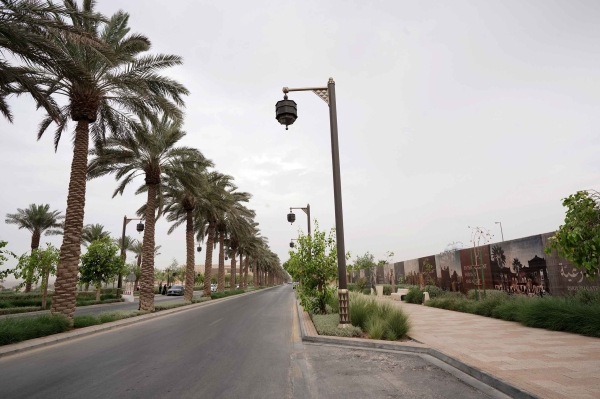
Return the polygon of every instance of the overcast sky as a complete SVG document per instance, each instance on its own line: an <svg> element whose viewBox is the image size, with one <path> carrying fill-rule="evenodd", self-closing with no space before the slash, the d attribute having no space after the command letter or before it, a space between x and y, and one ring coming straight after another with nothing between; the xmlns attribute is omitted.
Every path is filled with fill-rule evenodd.
<svg viewBox="0 0 600 399"><path fill-rule="evenodd" d="M579 189L598 188L599 112L600 99L599 3L594 1L390 1L259 1L139 0L133 1L98 0L99 11L110 15L122 7L131 14L131 29L151 38L154 52L180 54L186 63L169 72L192 91L187 101L184 144L197 147L216 164L217 170L233 175L240 189L254 194L250 206L256 211L261 230L283 262L288 257L289 241L307 221L301 210L294 225L285 222L289 207L309 204L321 228L329 229L335 225L328 112L326 104L310 91L289 94L298 104L298 120L287 132L274 118L274 104L282 98L281 88L326 85L329 76L336 81L346 248L354 256L369 251L382 259L386 250L393 251L397 261L439 253L451 241L469 242L469 224L489 228L499 242L500 230L493 222L502 221L506 240L555 230L565 218L560 200ZM68 135L54 153L51 133L36 142L36 128L43 115L27 97L10 100L16 118L13 125L0 118L0 138L2 181L0 211L3 216L31 203L49 203L53 209L65 210L72 149ZM133 216L146 197L134 195L133 185L124 195L110 199L116 184L112 176L88 182L85 223L102 223L115 237L120 235L123 215ZM165 268L173 258L185 263L184 227L167 236L168 223L163 218L157 222L156 242L163 247L155 265ZM9 240L9 249L21 254L30 248L30 233L0 222L0 239ZM60 246L60 238L47 237L42 240ZM127 233L141 238L131 224ZM195 264L204 264L204 251Z"/></svg>

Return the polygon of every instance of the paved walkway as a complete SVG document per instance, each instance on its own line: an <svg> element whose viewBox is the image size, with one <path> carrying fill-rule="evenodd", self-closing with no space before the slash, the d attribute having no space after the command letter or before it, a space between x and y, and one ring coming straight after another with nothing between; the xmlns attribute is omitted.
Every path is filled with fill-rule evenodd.
<svg viewBox="0 0 600 399"><path fill-rule="evenodd" d="M600 399L600 339L573 334L526 327L516 323L463 313L392 301L403 308L410 316L412 327L410 334L412 338L482 370L542 398L579 399Z"/></svg>

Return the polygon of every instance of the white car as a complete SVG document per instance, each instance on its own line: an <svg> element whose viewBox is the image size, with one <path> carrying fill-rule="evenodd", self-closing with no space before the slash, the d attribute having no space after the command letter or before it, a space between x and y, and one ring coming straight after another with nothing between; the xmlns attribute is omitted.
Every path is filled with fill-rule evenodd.
<svg viewBox="0 0 600 399"><path fill-rule="evenodd" d="M217 292L217 284L211 284L211 292Z"/></svg>

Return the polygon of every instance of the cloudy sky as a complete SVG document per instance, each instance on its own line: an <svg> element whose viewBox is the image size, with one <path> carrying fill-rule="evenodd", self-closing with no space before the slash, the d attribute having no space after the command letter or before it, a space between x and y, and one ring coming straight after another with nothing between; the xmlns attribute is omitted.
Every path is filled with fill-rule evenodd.
<svg viewBox="0 0 600 399"><path fill-rule="evenodd" d="M336 80L346 247L354 256L369 251L381 259L386 251L394 251L396 261L438 253L451 241L469 242L469 225L487 227L500 241L500 229L493 222L502 221L506 240L555 230L565 217L560 199L580 189L598 188L598 139L600 78L600 31L597 27L600 5L593 1L396 1L259 1L139 0L134 1L98 0L100 11L109 15L122 7L131 14L132 31L145 34L153 41L153 52L180 54L186 63L169 73L189 88L184 144L195 146L216 163L217 170L233 175L241 190L254 194L250 206L255 209L263 233L283 261L287 258L288 243L307 218L299 210L296 224L285 223L289 207L309 204L322 229L335 226L328 113L326 104L310 91L290 95L298 104L299 120L287 131L274 120L274 103L282 98L281 88L325 85L329 76ZM54 209L65 210L72 147L66 136L55 154L50 134L36 142L36 128L42 117L28 98L11 99L15 117L14 125L0 119L0 168L2 175L0 211L3 215L33 203L49 203ZM132 187L122 196L110 199L116 184L112 177L103 177L88 184L85 223L100 223L118 237L124 215L132 216L144 200ZM158 221L156 242L163 247L156 266L165 267L174 259L185 262L184 228L167 235L168 223ZM29 249L30 233L0 222L0 239L8 240L10 249L21 254ZM45 240L60 245L58 237ZM133 225L127 232L138 237Z"/></svg>

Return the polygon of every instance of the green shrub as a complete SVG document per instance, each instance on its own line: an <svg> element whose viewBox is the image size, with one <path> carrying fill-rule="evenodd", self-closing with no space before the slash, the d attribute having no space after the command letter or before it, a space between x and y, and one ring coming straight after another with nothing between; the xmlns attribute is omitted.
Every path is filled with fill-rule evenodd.
<svg viewBox="0 0 600 399"><path fill-rule="evenodd" d="M364 291L367 285L367 281L366 278L359 278L358 280L357 278L356 285L359 291Z"/></svg>
<svg viewBox="0 0 600 399"><path fill-rule="evenodd" d="M386 322L378 317L369 317L366 324L365 329L371 339L383 339L385 335L386 329Z"/></svg>
<svg viewBox="0 0 600 399"><path fill-rule="evenodd" d="M583 289L578 289L573 296L573 299L580 303L589 305L596 304L600 303L600 291L594 291Z"/></svg>
<svg viewBox="0 0 600 399"><path fill-rule="evenodd" d="M246 292L242 289L236 289L238 290L233 290L222 292L223 293L219 292L211 293L211 298L214 299L218 299L234 295L245 293Z"/></svg>
<svg viewBox="0 0 600 399"><path fill-rule="evenodd" d="M19 318L11 317L0 320L0 345L5 345L35 338L41 337L66 331L70 329L70 320L61 315L56 315L52 316L46 315L35 317L27 317Z"/></svg>
<svg viewBox="0 0 600 399"><path fill-rule="evenodd" d="M157 304L155 306L155 311L161 311L175 308L188 305L192 303L190 302L185 301L181 302L168 302Z"/></svg>
<svg viewBox="0 0 600 399"><path fill-rule="evenodd" d="M426 285L423 290L424 292L428 292L429 294L430 299L435 298L441 295L443 295L444 291L439 287L432 285Z"/></svg>
<svg viewBox="0 0 600 399"><path fill-rule="evenodd" d="M406 296L405 294L405 301L408 303L418 304L422 304L423 296L423 291L419 288L415 286L411 286L408 292Z"/></svg>
<svg viewBox="0 0 600 399"><path fill-rule="evenodd" d="M362 290L362 294L367 295L371 295L371 289L369 288L365 288L363 289Z"/></svg>
<svg viewBox="0 0 600 399"><path fill-rule="evenodd" d="M211 300L211 298L205 297L195 297L192 299L192 303L199 303L209 301Z"/></svg>
<svg viewBox="0 0 600 399"><path fill-rule="evenodd" d="M360 292L361 290L356 283L348 283L347 286L348 291L351 291Z"/></svg>
<svg viewBox="0 0 600 399"><path fill-rule="evenodd" d="M343 328L338 328L339 322L339 314L329 314L323 315L313 314L311 317L317 331L319 335L323 335L345 337L359 337L362 335L362 331L359 327L351 326Z"/></svg>
<svg viewBox="0 0 600 399"><path fill-rule="evenodd" d="M495 298L499 297L506 298L509 296L505 291L502 291L490 289L486 289L485 292L483 290L479 290L483 299L484 295L486 299L489 298ZM475 291L476 290L472 289L467 291L467 298L470 299L477 299L475 295Z"/></svg>
<svg viewBox="0 0 600 399"><path fill-rule="evenodd" d="M328 313L339 313L339 297L336 292L336 294L330 296L326 306L329 306Z"/></svg>
<svg viewBox="0 0 600 399"><path fill-rule="evenodd" d="M595 337L600 337L600 302L588 302L593 296L547 297L542 298L514 297L503 295L494 294L481 300L443 296L430 300L425 304L428 306L497 318L508 321L515 321L530 327L544 328L549 330L564 331Z"/></svg>
<svg viewBox="0 0 600 399"><path fill-rule="evenodd" d="M101 324L99 320L96 316L92 315L79 315L74 317L74 323L73 327L76 328L80 328Z"/></svg>
<svg viewBox="0 0 600 399"><path fill-rule="evenodd" d="M391 295L391 285L383 285L383 295L387 295L387 296Z"/></svg>
<svg viewBox="0 0 600 399"><path fill-rule="evenodd" d="M4 308L0 308L0 315L14 314L21 313L25 313L29 312L40 311L41 307L37 306L34 306L30 307L16 307Z"/></svg>

